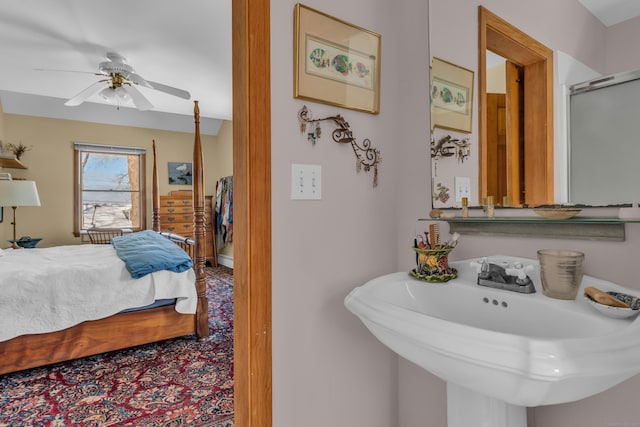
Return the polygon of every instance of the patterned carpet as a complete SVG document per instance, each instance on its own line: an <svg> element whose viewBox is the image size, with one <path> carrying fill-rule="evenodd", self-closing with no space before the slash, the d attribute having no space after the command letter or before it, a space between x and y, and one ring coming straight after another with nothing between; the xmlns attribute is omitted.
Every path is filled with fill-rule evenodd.
<svg viewBox="0 0 640 427"><path fill-rule="evenodd" d="M0 427L53 426L57 427L86 426L110 426L161 427L188 426L233 427L233 270L226 267L207 268L207 291L209 302L211 336L206 342L198 342L190 338L175 339L95 356L36 369L0 376Z"/></svg>

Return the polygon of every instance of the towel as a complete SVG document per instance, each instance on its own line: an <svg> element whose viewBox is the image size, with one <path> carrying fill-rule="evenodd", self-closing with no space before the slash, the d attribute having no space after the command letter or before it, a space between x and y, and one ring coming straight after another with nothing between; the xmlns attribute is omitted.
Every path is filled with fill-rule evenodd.
<svg viewBox="0 0 640 427"><path fill-rule="evenodd" d="M186 252L168 239L151 230L146 230L138 232L116 237L112 239L112 244L115 249L117 254L125 263L127 269L133 278L139 278L151 273L163 270L167 270L178 273L183 272L193 267L192 261Z"/></svg>

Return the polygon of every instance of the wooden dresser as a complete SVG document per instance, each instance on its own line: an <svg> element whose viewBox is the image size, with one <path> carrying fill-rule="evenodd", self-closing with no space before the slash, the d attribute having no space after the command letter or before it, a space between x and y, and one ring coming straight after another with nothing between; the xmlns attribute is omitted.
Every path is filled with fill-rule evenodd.
<svg viewBox="0 0 640 427"><path fill-rule="evenodd" d="M185 237L194 238L194 224L192 194L190 190L170 191L167 196L160 196L160 231L171 232ZM217 266L216 257L216 252L214 236L213 211L213 196L205 196L205 253L206 261L212 266Z"/></svg>

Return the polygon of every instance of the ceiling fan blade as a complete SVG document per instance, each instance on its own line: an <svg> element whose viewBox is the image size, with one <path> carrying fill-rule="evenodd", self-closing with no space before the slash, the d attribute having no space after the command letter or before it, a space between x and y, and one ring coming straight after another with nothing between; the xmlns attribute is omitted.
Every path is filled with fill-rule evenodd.
<svg viewBox="0 0 640 427"><path fill-rule="evenodd" d="M191 97L190 93L187 91L169 86L158 83L153 81L145 80L153 89L163 92L167 93L174 96L189 100Z"/></svg>
<svg viewBox="0 0 640 427"><path fill-rule="evenodd" d="M122 88L124 88L131 97L134 104L139 110L143 111L148 110L153 108L153 104L150 103L142 94L138 89L133 86L127 85L123 85Z"/></svg>
<svg viewBox="0 0 640 427"><path fill-rule="evenodd" d="M133 72L125 74L124 76L125 78L133 83L149 88L153 89L153 87L143 78L139 75L134 72Z"/></svg>
<svg viewBox="0 0 640 427"><path fill-rule="evenodd" d="M87 99L97 93L104 88L108 86L108 80L102 80L93 84L82 91L75 96L63 104L66 106L76 106L81 104Z"/></svg>
<svg viewBox="0 0 640 427"><path fill-rule="evenodd" d="M104 75L104 74L94 71L69 70L65 69L60 69L38 68L33 68L34 71L45 72L56 72L77 73L89 74L100 75Z"/></svg>

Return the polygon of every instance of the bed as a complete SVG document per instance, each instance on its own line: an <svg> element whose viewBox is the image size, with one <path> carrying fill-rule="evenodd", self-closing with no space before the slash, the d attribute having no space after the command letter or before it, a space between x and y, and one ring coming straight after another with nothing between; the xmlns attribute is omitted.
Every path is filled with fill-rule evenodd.
<svg viewBox="0 0 640 427"><path fill-rule="evenodd" d="M67 321L75 324L53 332L32 333L33 325L26 328L29 332L20 331L20 327L0 341L0 374L17 371L163 340L195 334L198 340L206 339L209 332L205 276L205 249L203 244L205 235L204 192L204 174L200 130L198 101L194 101L195 135L193 153L193 178L194 234L193 240L172 234L160 232L159 213L159 188L155 141L153 145L153 200L152 225L153 231L183 248L193 260L193 268L174 274L186 276L193 287L187 294L169 298L176 303L128 312L126 307L109 308L117 314L76 323L75 313L68 313L73 319ZM138 307L141 301L148 302L149 292L147 288L131 299L133 306ZM75 245L93 247L98 251L95 259L105 256L107 251L114 251L110 245ZM154 278L148 277L146 281L166 283L166 272L161 271ZM88 276L81 276L83 281L92 281ZM53 281L43 280L43 287ZM125 278L126 274L114 272ZM174 285L171 277L169 287Z"/></svg>

